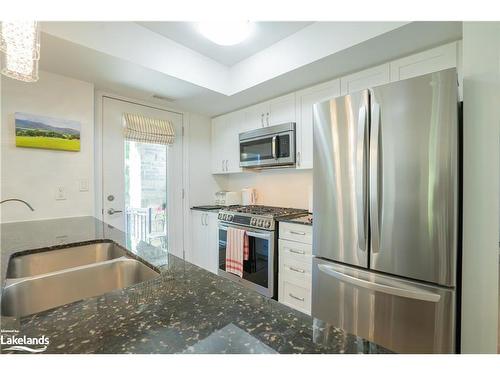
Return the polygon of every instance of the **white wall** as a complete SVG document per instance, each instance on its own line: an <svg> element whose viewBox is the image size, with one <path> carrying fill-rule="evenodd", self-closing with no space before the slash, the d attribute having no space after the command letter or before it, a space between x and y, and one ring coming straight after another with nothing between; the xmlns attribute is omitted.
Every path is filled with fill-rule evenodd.
<svg viewBox="0 0 500 375"><path fill-rule="evenodd" d="M258 193L257 202L258 204L309 209L309 195L312 194L312 170L276 169L271 169L258 172L248 172L229 175L225 189L232 191L238 191L243 188L250 187L256 188Z"/></svg>
<svg viewBox="0 0 500 375"><path fill-rule="evenodd" d="M500 67L500 22L465 22L463 29L464 112L464 122L463 241L462 348L463 353L497 353L498 292L499 188Z"/></svg>
<svg viewBox="0 0 500 375"><path fill-rule="evenodd" d="M0 138L1 152L1 198L21 198L31 203L36 211L32 212L19 203L12 202L1 205L0 222L18 221L51 218L94 215L93 192L94 179L93 172L94 136L94 88L92 84L50 73L41 71L39 81L35 83L26 83L2 77L1 105L2 109ZM81 121L81 152L75 152L22 148L16 148L15 141L14 112L24 112L46 116ZM54 200L57 186L63 186L66 191L67 200ZM79 179L88 179L89 191L79 192Z"/></svg>

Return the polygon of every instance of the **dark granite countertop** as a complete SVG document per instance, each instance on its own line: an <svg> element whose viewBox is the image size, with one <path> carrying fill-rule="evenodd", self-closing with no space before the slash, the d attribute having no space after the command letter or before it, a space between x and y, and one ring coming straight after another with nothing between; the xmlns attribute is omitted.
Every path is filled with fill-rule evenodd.
<svg viewBox="0 0 500 375"><path fill-rule="evenodd" d="M48 247L53 248L75 243L82 243L109 239L127 248L133 256L142 259L161 270L159 276L149 281L100 296L83 300L19 319L2 318L0 327L4 330L18 330L17 336L38 337L44 335L51 340L45 353L299 353L388 353L385 349L332 327L239 285L197 267L158 248L144 244L133 245L122 232L91 217L83 217L5 224L1 225L1 260L2 288L9 258L16 252Z"/></svg>
<svg viewBox="0 0 500 375"><path fill-rule="evenodd" d="M276 219L281 222L287 222L291 223L307 225L312 226L312 221L313 215L309 213L308 214L300 216L280 218Z"/></svg>

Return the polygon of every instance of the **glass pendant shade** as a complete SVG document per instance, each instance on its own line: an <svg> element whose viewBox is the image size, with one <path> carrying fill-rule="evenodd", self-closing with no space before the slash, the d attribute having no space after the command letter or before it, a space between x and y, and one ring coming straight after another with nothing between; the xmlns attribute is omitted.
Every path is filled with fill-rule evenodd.
<svg viewBox="0 0 500 375"><path fill-rule="evenodd" d="M35 21L2 21L0 28L0 59L1 73L11 78L27 82L34 82L38 80L38 61L40 57L40 37L39 24Z"/></svg>

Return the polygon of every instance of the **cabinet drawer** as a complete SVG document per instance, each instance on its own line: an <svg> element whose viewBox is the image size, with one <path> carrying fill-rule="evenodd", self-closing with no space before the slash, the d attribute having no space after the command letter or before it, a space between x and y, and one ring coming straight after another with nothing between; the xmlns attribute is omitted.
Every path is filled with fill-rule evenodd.
<svg viewBox="0 0 500 375"><path fill-rule="evenodd" d="M280 262L280 270L279 268L280 277L284 280L290 281L291 282L306 289L311 290L312 286L312 261L309 263L304 263L298 262L291 260L284 260Z"/></svg>
<svg viewBox="0 0 500 375"><path fill-rule="evenodd" d="M279 236L280 239L284 239L292 241L299 242L307 244L312 244L312 226L299 224L281 222L283 223L280 223Z"/></svg>
<svg viewBox="0 0 500 375"><path fill-rule="evenodd" d="M280 259L293 259L300 262L310 262L312 255L312 245L298 242L280 239L279 242L279 255Z"/></svg>
<svg viewBox="0 0 500 375"><path fill-rule="evenodd" d="M311 291L284 280L280 285L281 289L280 297L280 302L288 306L296 309L309 315L311 311Z"/></svg>

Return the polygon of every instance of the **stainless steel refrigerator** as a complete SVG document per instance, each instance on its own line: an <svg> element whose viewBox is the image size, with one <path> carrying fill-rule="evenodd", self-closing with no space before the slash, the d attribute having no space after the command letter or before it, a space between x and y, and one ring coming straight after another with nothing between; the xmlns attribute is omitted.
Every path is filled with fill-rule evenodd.
<svg viewBox="0 0 500 375"><path fill-rule="evenodd" d="M454 353L456 337L458 205L459 184L457 72L450 69L373 88L316 104L314 110L314 173L313 277L312 316L399 353Z"/></svg>

